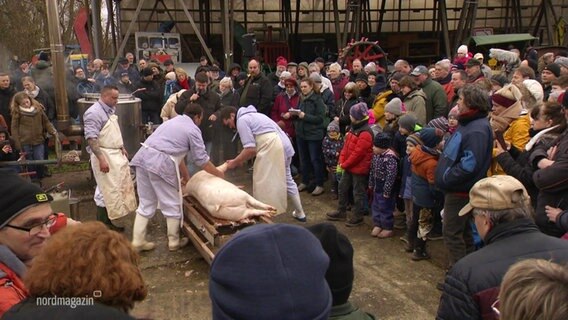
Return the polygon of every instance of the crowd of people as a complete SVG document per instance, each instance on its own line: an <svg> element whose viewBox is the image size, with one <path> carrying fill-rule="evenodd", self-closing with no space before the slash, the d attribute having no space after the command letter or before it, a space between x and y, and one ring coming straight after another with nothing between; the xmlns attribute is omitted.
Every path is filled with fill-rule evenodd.
<svg viewBox="0 0 568 320"><path fill-rule="evenodd" d="M179 235L179 191L195 170L202 169L223 178L224 171L253 161L253 196L276 207L279 213L287 210L286 193L292 198L294 219L305 223L310 215L303 210L299 193L307 192L316 197L328 191L337 202L337 209L324 215L330 221L343 221L348 228L362 225L365 215L372 215L371 236L381 239L394 237L394 227L407 229L401 240L413 261L430 259L427 242L441 237L449 254L446 280L438 286L443 291L437 318L442 319L471 318L495 318L500 309L507 315L520 310L504 304L515 301L498 291L508 269L518 261L530 258L550 260L563 265L568 261L568 241L557 239L568 235L567 145L568 141L568 53L538 57L533 48L522 54L514 49L498 54L515 56L519 62L492 74L481 53L469 52L467 46L459 46L454 59L443 59L430 66L412 66L410 61L396 60L393 73L387 74L373 61L354 60L349 70L338 63L317 58L312 62L294 62L278 56L275 71L265 76L258 59L249 60L245 74L237 63L225 72L204 60L193 77L170 61L160 63L141 60L135 63L132 54L119 60L119 69L111 76L103 61L92 61L89 70L73 69L78 88L102 90L98 106L85 116L85 134L89 142L93 170L101 191L94 198L101 210L100 221L120 232L111 222L136 207L102 180L112 168L109 157L128 163L126 153L112 128L114 109L120 91L141 98L143 122L163 123L147 140L130 164L136 168L139 200L132 241L136 251L152 250L155 245L145 239L146 227L159 202L168 221L169 249L177 250L188 242ZM308 318L327 318L349 310L370 318L348 302L349 291L342 290L342 299L336 298L332 281L350 286L348 270L332 274L333 257L326 247L313 244L314 237L298 226L280 225L251 227L235 236L218 254L212 266L210 288L214 318L246 317L251 310L245 301L265 299L266 315L304 312ZM40 94L41 80L22 75L22 92L11 90L9 74L0 74L0 97L10 96L8 106L0 105L8 128L0 132L0 138L16 140L10 152L22 148L28 153L44 152L45 132L57 136L49 120L54 108ZM277 250L286 258L304 262L298 270L275 270L270 252ZM258 252L241 265L231 263L239 247L257 245ZM289 301L274 299L258 288L272 288L288 283ZM20 131L23 117L36 116L40 139ZM227 268L244 268L251 274L235 279ZM282 238L298 240L300 251L282 244ZM259 277L260 265L281 274ZM338 233L333 225L326 224L322 233ZM566 316L566 309L558 308L556 317ZM317 297L304 307L304 296ZM17 74L25 73L27 66L23 63ZM304 277L292 279L287 276L300 273ZM227 163L222 171L214 165ZM303 278L309 282L292 285Z"/></svg>

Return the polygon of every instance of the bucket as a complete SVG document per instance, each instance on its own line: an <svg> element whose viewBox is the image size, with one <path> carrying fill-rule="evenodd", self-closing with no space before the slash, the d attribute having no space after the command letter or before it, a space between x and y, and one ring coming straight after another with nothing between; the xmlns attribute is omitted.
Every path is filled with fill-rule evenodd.
<svg viewBox="0 0 568 320"><path fill-rule="evenodd" d="M78 220L79 209L79 205L81 201L81 199L77 198L69 198L69 209L70 207L69 213L71 218L75 220Z"/></svg>

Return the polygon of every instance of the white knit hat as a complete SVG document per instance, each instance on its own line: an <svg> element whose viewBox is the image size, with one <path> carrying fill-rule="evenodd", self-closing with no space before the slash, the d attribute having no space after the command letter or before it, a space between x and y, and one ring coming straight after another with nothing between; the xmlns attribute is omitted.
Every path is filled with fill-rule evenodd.
<svg viewBox="0 0 568 320"><path fill-rule="evenodd" d="M544 98L544 94L542 86L538 81L531 79L527 79L523 81L523 83L537 102L542 102Z"/></svg>
<svg viewBox="0 0 568 320"><path fill-rule="evenodd" d="M468 53L468 47L466 45L462 45L458 47L457 53L461 53L465 55Z"/></svg>

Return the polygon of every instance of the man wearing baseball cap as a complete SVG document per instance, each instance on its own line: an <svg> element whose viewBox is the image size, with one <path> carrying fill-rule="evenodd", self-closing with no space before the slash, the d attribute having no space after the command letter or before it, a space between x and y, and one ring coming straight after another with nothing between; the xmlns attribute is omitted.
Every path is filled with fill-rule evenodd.
<svg viewBox="0 0 568 320"><path fill-rule="evenodd" d="M410 74L412 76L415 83L420 86L426 95L426 120L425 124L431 120L438 117L447 116L449 110L447 108L448 101L447 100L447 95L442 86L437 82L432 80L429 73L428 68L422 65L418 65Z"/></svg>
<svg viewBox="0 0 568 320"><path fill-rule="evenodd" d="M64 214L53 214L50 204L53 198L36 185L26 181L10 170L0 169L0 193L3 197L0 197L0 317L11 307L27 297L28 293L23 283L22 279L26 271L30 266L34 257L40 253L50 235L66 225L68 220Z"/></svg>
<svg viewBox="0 0 568 320"><path fill-rule="evenodd" d="M476 59L469 59L464 66L465 66L465 70L468 76L468 83L473 83L479 81L484 78L484 76L481 70L482 62Z"/></svg>
<svg viewBox="0 0 568 320"><path fill-rule="evenodd" d="M528 194L522 183L510 176L498 175L479 180L469 192L470 202L459 211L460 216L471 215L479 233L485 243L485 247L460 259L447 274L436 319L494 319L492 308L498 297L500 283L509 267L520 260L529 259L545 259L561 264L568 263L568 242L541 233L533 221L533 211Z"/></svg>

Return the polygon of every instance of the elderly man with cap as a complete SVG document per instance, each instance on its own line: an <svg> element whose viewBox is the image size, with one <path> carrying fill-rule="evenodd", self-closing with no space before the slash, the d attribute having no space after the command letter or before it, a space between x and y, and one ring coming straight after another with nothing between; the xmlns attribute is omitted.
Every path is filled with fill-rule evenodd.
<svg viewBox="0 0 568 320"><path fill-rule="evenodd" d="M543 87L544 95L544 101L547 101L550 94L552 90L552 81L560 77L561 69L559 65L555 63L550 63L544 67L541 73L541 83Z"/></svg>
<svg viewBox="0 0 568 320"><path fill-rule="evenodd" d="M481 70L482 62L476 59L469 59L465 64L465 70L468 76L468 80L467 81L468 83L472 83L477 82L484 78L484 76Z"/></svg>
<svg viewBox="0 0 568 320"><path fill-rule="evenodd" d="M332 294L325 277L330 259L315 236L304 228L288 224L260 224L246 228L238 233L220 249L212 263L209 284L209 294L212 304L212 320L231 319L279 319L283 320L302 319L320 320L329 319L332 302Z"/></svg>
<svg viewBox="0 0 568 320"><path fill-rule="evenodd" d="M431 80L428 68L421 65L415 68L410 75L414 78L415 83L420 86L426 95L426 120L423 124L427 123L431 120L443 116L447 116L448 112L448 99L443 87L438 82Z"/></svg>
<svg viewBox="0 0 568 320"><path fill-rule="evenodd" d="M73 221L61 213L57 214L53 213L50 204L53 199L36 185L24 180L11 170L0 169L0 192L3 196L0 200L0 317L12 306L25 299L28 294L22 279L33 260L42 250L50 235Z"/></svg>
<svg viewBox="0 0 568 320"><path fill-rule="evenodd" d="M495 319L492 308L497 299L501 282L509 267L520 260L533 258L549 260L561 264L568 263L568 242L545 235L539 231L532 218L533 211L530 202L530 198L522 183L510 176L500 175L479 180L469 192L470 202L460 210L459 215L464 216L471 214L480 235L485 243L485 247L463 258L455 264L446 277L436 319Z"/></svg>

